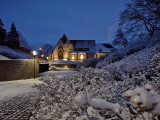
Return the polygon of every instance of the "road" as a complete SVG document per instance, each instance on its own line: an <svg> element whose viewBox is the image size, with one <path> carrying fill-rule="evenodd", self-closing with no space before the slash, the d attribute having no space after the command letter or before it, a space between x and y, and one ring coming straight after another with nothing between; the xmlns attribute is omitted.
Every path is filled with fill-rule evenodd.
<svg viewBox="0 0 160 120"><path fill-rule="evenodd" d="M35 89L31 87L35 84L40 84L43 82L39 81L39 78L35 78L37 79L32 79L20 80L10 81L0 82L0 101L4 99L11 98L21 94L33 92L31 91L35 91ZM47 75L56 75L57 77L61 77L65 75L71 75L76 72L78 71L70 70L63 70L61 71L51 71L45 72L40 74L40 76Z"/></svg>

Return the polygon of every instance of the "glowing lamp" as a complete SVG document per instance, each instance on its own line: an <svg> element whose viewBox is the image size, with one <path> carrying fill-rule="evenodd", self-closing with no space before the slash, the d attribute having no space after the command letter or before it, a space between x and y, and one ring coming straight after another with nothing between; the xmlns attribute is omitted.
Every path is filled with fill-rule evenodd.
<svg viewBox="0 0 160 120"><path fill-rule="evenodd" d="M35 56L37 55L37 52L35 51L32 52L34 57Z"/></svg>

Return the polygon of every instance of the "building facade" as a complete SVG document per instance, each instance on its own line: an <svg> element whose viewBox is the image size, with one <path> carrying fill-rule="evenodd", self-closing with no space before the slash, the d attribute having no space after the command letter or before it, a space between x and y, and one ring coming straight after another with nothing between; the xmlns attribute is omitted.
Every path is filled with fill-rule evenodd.
<svg viewBox="0 0 160 120"><path fill-rule="evenodd" d="M114 48L109 44L97 44L96 45L95 40L70 40L66 37L65 33L59 40L56 45L49 57L50 62L51 61L54 60L58 60L75 61L82 62L83 60L95 57L95 58L99 58L99 57L107 54L108 53L112 52Z"/></svg>

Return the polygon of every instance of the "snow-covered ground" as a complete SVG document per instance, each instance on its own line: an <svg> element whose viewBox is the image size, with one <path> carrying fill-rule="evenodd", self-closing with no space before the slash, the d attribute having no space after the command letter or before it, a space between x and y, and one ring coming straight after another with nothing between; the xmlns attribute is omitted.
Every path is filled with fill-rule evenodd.
<svg viewBox="0 0 160 120"><path fill-rule="evenodd" d="M0 55L0 60L10 60L10 59L2 55Z"/></svg>
<svg viewBox="0 0 160 120"><path fill-rule="evenodd" d="M56 60L48 62L51 64L76 64L80 62L75 61L69 61L59 60Z"/></svg>
<svg viewBox="0 0 160 120"><path fill-rule="evenodd" d="M17 96L21 94L28 93L33 91L34 93L35 89L31 87L35 84L40 84L44 82L38 80L40 79L38 78L35 79L28 79L22 80L8 81L0 82L0 100L2 100L6 98L7 100L7 98L11 98ZM64 71L51 71L45 72L40 74L40 76L49 75L54 75L58 77L63 77L65 75L71 75L76 72L78 72L72 69L60 69Z"/></svg>
<svg viewBox="0 0 160 120"><path fill-rule="evenodd" d="M9 58L14 59L32 59L32 57L25 53L18 50L16 50L9 48L5 46L1 46L0 44L0 55L2 55Z"/></svg>
<svg viewBox="0 0 160 120"><path fill-rule="evenodd" d="M56 70L60 70L58 71L49 71L42 73L40 73L40 76L49 75L54 75L60 78L61 77L65 76L66 75L72 75L78 71L73 70L75 69L69 69L68 67L68 69L56 67Z"/></svg>
<svg viewBox="0 0 160 120"><path fill-rule="evenodd" d="M31 87L35 84L40 84L43 82L39 81L39 78L35 78L37 79L28 79L22 80L8 81L0 82L0 100L14 97L24 93L28 93L32 91L34 91L36 90Z"/></svg>

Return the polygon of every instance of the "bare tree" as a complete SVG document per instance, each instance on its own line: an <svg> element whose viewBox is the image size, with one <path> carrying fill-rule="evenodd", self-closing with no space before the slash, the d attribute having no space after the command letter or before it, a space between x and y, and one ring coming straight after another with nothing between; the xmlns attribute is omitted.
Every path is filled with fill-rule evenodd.
<svg viewBox="0 0 160 120"><path fill-rule="evenodd" d="M128 45L128 42L122 30L120 29L118 29L116 33L114 41L112 42L114 46L115 45L120 45L124 46L124 47Z"/></svg>
<svg viewBox="0 0 160 120"><path fill-rule="evenodd" d="M48 57L50 53L51 53L53 49L52 45L51 45L47 43L48 44L44 44L42 47L43 53L45 57Z"/></svg>
<svg viewBox="0 0 160 120"><path fill-rule="evenodd" d="M151 37L154 34L156 27L160 26L160 0L131 0L126 4L126 8L125 10L121 12L120 17L120 21L119 26L123 29L125 33L128 37L133 39L133 37L138 36L142 36L140 35L146 34L147 31L150 35Z"/></svg>

